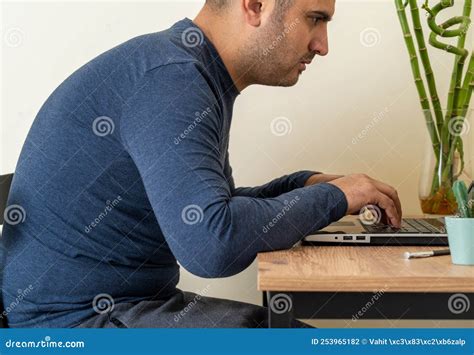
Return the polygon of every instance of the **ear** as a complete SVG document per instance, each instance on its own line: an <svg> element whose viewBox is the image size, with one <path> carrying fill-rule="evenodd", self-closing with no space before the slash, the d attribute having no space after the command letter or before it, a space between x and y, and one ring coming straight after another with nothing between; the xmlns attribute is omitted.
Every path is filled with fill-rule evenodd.
<svg viewBox="0 0 474 355"><path fill-rule="evenodd" d="M247 23L252 26L257 27L261 25L262 17L262 12L264 7L268 6L268 1L264 0L241 0L241 4L244 17Z"/></svg>

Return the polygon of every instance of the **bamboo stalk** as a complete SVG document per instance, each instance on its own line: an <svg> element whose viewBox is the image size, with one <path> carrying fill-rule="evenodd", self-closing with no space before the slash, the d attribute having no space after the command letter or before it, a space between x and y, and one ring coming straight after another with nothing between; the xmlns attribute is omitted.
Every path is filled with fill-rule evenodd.
<svg viewBox="0 0 474 355"><path fill-rule="evenodd" d="M463 16L457 16L449 19L441 25L436 25L436 17L441 10L454 5L454 1L442 1L429 10L427 3L423 6L429 13L428 20L428 25L433 32L430 36L430 44L437 48L454 54L458 56L455 60L455 67L453 71L448 97L447 114L444 124L448 123L453 113L458 116L459 112L458 107L459 101L459 94L461 87L463 67L465 60L469 53L464 48L466 34L471 21L469 17L471 9L471 4L472 0L466 0L463 9ZM457 46L445 44L437 40L437 35L443 37L459 37ZM461 25L457 29L449 30L449 28L457 24Z"/></svg>
<svg viewBox="0 0 474 355"><path fill-rule="evenodd" d="M470 60L465 78L463 84L462 79L463 68L465 61L469 53L464 47L467 33L471 22L470 17L472 6L472 0L465 0L462 18L466 18L463 21L458 18L453 18L443 23L440 27L446 28L452 26L457 23L460 23L460 27L456 31L460 31L457 48L463 50L462 56L457 57L450 87L450 94L448 101L448 111L446 115L446 123L445 127L449 128L453 119L460 120L457 125L463 125L468 110L470 97L469 84L472 79L474 68L474 61L472 55ZM464 157L462 137L456 135L452 136L452 142L450 134L447 138L450 147L448 155L448 160L442 176L446 177L456 150L459 151L461 158L461 171L453 177L455 181L458 178L464 167Z"/></svg>
<svg viewBox="0 0 474 355"><path fill-rule="evenodd" d="M471 55L468 67L462 88L460 92L460 103L462 106L462 115L465 117L467 114L469 106L472 93L474 89L474 50ZM463 12L464 16L470 17L471 12L472 8L472 0L466 0ZM467 35L467 28L466 33Z"/></svg>
<svg viewBox="0 0 474 355"><path fill-rule="evenodd" d="M455 67L453 71L452 81L451 85L454 89L452 107L451 115L454 116L460 115L460 109L462 105L460 107L460 99L462 87L462 76L463 72L464 64L469 53L464 48L467 31L470 24L470 20L466 22L465 21L466 27L462 29L461 33L458 40L457 48L463 48L463 54L457 58ZM467 16L471 15L470 14L470 10L471 6L466 6L464 11L468 8ZM472 0L466 0L466 4L470 3ZM449 119L450 116L446 117ZM447 20L447 25L449 25Z"/></svg>
<svg viewBox="0 0 474 355"><path fill-rule="evenodd" d="M464 155L463 140L461 139L457 139L456 148L459 152L460 156L462 157L461 161L461 165L459 171L454 177L454 181L456 181L462 173L464 169L465 165L464 158L463 160Z"/></svg>
<svg viewBox="0 0 474 355"><path fill-rule="evenodd" d="M442 169L441 180L444 181L449 178L453 155L456 149L461 150L463 144L458 141L462 138L455 136L453 138L449 131L450 124L453 118L460 114L460 95L462 88L462 73L465 60L469 53L464 47L466 34L470 24L471 0L466 0L464 5L463 16L459 16L451 18L439 26L436 23L435 19L441 10L454 4L452 1L443 1L436 5L429 11L428 24L433 32L430 34L430 44L439 49L441 49L456 55L455 66L453 70L448 98L448 104L446 116L442 130L441 129L440 139L443 151L441 153L446 164L442 164ZM450 37L459 36L458 43L456 47L440 42L437 38L438 35L444 37ZM457 24L461 25L457 29L449 30L449 28ZM461 165L464 166L464 158L461 153ZM426 3L424 8L428 8ZM465 99L462 96L461 100Z"/></svg>
<svg viewBox="0 0 474 355"><path fill-rule="evenodd" d="M466 50L460 57L456 57L451 80L448 97L447 117L448 119L450 114L459 115L457 108L459 107L459 103L463 101L460 99L462 88L462 77L465 61L468 55ZM464 48L466 39L467 29L459 36L457 47L459 48ZM463 15L469 17L471 9L471 0L466 0Z"/></svg>
<svg viewBox="0 0 474 355"><path fill-rule="evenodd" d="M433 8L429 18L434 17L428 21L433 24L429 27L433 30L436 29L438 33L432 32L429 37L429 43L434 47L464 58L468 55L468 51L463 48L459 48L445 43L440 42L437 38L442 26L451 26L458 23L462 23L462 18L460 17L450 19L440 26L436 25L433 18L439 13ZM448 129L454 106L454 98L456 95L456 86L448 94L448 106L445 120L440 135L440 141L446 143L443 146L443 155L449 154L449 147L450 135ZM452 75L455 76L454 82L456 82L458 74L457 73ZM458 30L460 34L461 33L459 28Z"/></svg>
<svg viewBox="0 0 474 355"><path fill-rule="evenodd" d="M470 59L467 71L464 80L460 94L460 105L462 105L462 116L466 116L474 86L474 53L472 53Z"/></svg>
<svg viewBox="0 0 474 355"><path fill-rule="evenodd" d="M452 183L460 176L464 169L464 151L462 138L455 132L450 132L450 126L456 129L458 125L462 125L467 114L474 86L474 54L471 55L466 75L463 81L463 70L470 52L465 49L467 32L471 23L470 15L472 6L472 0L465 0L462 16L454 16L438 26L436 19L441 11L454 5L454 0L442 0L430 9L426 0L422 7L428 12L428 25L432 31L429 37L429 43L436 48L455 55L455 58L448 95L447 115L443 117L434 75L429 57L421 24L419 10L416 0L395 0L398 16L402 29L406 46L410 57L411 66L425 119L432 143L436 158L436 165L431 188L432 197L436 191L441 195L430 201L431 209L442 203L449 203L453 200ZM418 47L418 53L415 47L413 37L409 27L405 8L410 5L414 34ZM418 55L422 63L431 101L427 97L426 90L421 75ZM461 162L459 171L454 171L453 160L457 151L459 151ZM446 38L458 37L456 45L444 43L437 37ZM434 124L430 103L433 108L436 120L436 127Z"/></svg>
<svg viewBox="0 0 474 355"><path fill-rule="evenodd" d="M435 127L429 102L421 75L416 50L409 26L402 0L395 0L398 16L402 29L406 46L410 56L410 62L413 74L415 78L415 84L419 95L420 101L425 117L426 123L433 146L434 153L438 162L439 160L440 148L440 144Z"/></svg>
<svg viewBox="0 0 474 355"><path fill-rule="evenodd" d="M453 105L458 103L458 98L457 100L459 89L460 90L458 86L454 86L454 89L448 93L448 106L444 123L440 136L440 141L445 144L442 144L443 150L443 154L448 165L450 161L451 143L451 136L449 130L451 119L459 113L458 107ZM443 50L456 55L460 58L466 58L469 52L465 49L456 47L440 42L437 38L437 34L433 31L430 35L430 44L436 48ZM458 23L461 23L461 19L459 17L448 20L440 26L451 26ZM454 82L455 84L458 80L458 75L462 75L462 71L460 71L455 74L453 72Z"/></svg>
<svg viewBox="0 0 474 355"><path fill-rule="evenodd" d="M428 86L437 124L438 138L440 136L444 121L443 118L443 114L439 97L436 86L436 82L429 58L425 41L419 13L418 5L416 0L409 0L413 23L414 27L414 31L417 42L421 60L423 65L426 79Z"/></svg>

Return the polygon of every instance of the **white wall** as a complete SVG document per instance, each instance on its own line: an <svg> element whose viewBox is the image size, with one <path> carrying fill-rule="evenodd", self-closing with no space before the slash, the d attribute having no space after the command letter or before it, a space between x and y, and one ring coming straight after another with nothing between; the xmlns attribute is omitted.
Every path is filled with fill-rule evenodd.
<svg viewBox="0 0 474 355"><path fill-rule="evenodd" d="M418 177L422 160L425 129L393 1L374 1L338 0L334 21L330 25L330 54L325 58L318 57L295 88L251 87L237 99L231 138L231 159L237 184L247 186L260 184L287 173L303 169L313 169L329 173L345 174L363 172L398 188L405 214L421 214L418 201ZM0 174L13 171L28 130L39 108L53 90L73 71L100 53L134 36L167 28L179 19L196 15L203 1L91 2L16 2L2 2L1 145ZM202 280L184 272L180 286L184 289L203 292L209 295L259 303L260 295L256 289L256 268L254 263L248 270L234 277L222 280ZM446 96L452 62L452 56L430 49L441 95ZM272 134L270 127L273 118L284 116L291 121L292 133L281 138ZM353 140L375 117L376 125L364 133L364 138L353 144ZM467 43L473 43L471 33Z"/></svg>

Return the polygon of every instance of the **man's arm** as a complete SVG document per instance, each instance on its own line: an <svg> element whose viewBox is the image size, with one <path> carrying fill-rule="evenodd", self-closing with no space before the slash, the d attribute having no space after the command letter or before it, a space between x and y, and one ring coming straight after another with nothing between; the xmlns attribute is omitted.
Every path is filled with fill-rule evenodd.
<svg viewBox="0 0 474 355"><path fill-rule="evenodd" d="M219 108L214 95L211 78L206 78L204 68L195 68L199 64L190 63L177 65L172 64L150 71L140 86L140 90L129 99L121 120L120 130L124 145L134 161L141 176L147 195L165 239L177 260L190 272L203 277L226 277L240 272L250 265L258 252L288 248L305 236L313 233L345 215L348 207L346 196L338 187L327 183L323 183L296 189L273 198L262 199L249 197L233 196L224 173L224 162L220 155L220 125ZM196 111L204 110L209 106L211 113L176 145L175 139L185 132L194 119Z"/></svg>
<svg viewBox="0 0 474 355"><path fill-rule="evenodd" d="M229 154L227 153L225 168L225 174L229 177L228 181L232 196L243 196L259 198L269 198L276 197L280 195L294 190L295 189L304 187L311 179L312 176L321 174L322 173L306 170L297 172L277 178L264 185L253 187L240 187L236 188L232 173L233 171L229 161Z"/></svg>
<svg viewBox="0 0 474 355"><path fill-rule="evenodd" d="M295 189L330 181L343 177L343 175L326 174L309 170L305 170L297 172L275 179L268 183L261 186L253 187L241 187L235 188L235 183L233 177L233 171L229 161L229 154L227 153L225 168L225 172L228 177L228 182L233 196L243 196L261 198L269 198L278 196L284 193L289 192Z"/></svg>
<svg viewBox="0 0 474 355"><path fill-rule="evenodd" d="M320 183L328 182L344 177L344 175L325 174L321 173L322 174L313 175L307 180L304 186L308 186L313 185Z"/></svg>
<svg viewBox="0 0 474 355"><path fill-rule="evenodd" d="M292 174L277 178L264 185L255 187L240 187L236 188L233 192L233 196L244 196L262 198L268 198L275 197L280 195L294 190L295 189L304 187L306 183L311 176L315 174L315 172L309 171L301 171Z"/></svg>

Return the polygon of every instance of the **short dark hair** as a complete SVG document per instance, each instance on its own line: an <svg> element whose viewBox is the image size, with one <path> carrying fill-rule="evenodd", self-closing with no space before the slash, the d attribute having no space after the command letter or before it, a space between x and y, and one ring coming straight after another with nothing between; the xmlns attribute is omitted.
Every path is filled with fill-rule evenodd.
<svg viewBox="0 0 474 355"><path fill-rule="evenodd" d="M206 0L206 5L208 5L212 8L216 10L222 10L226 8L229 4L230 3L236 0ZM276 9L280 15L282 13L293 3L293 0L275 0L276 4L275 10Z"/></svg>

